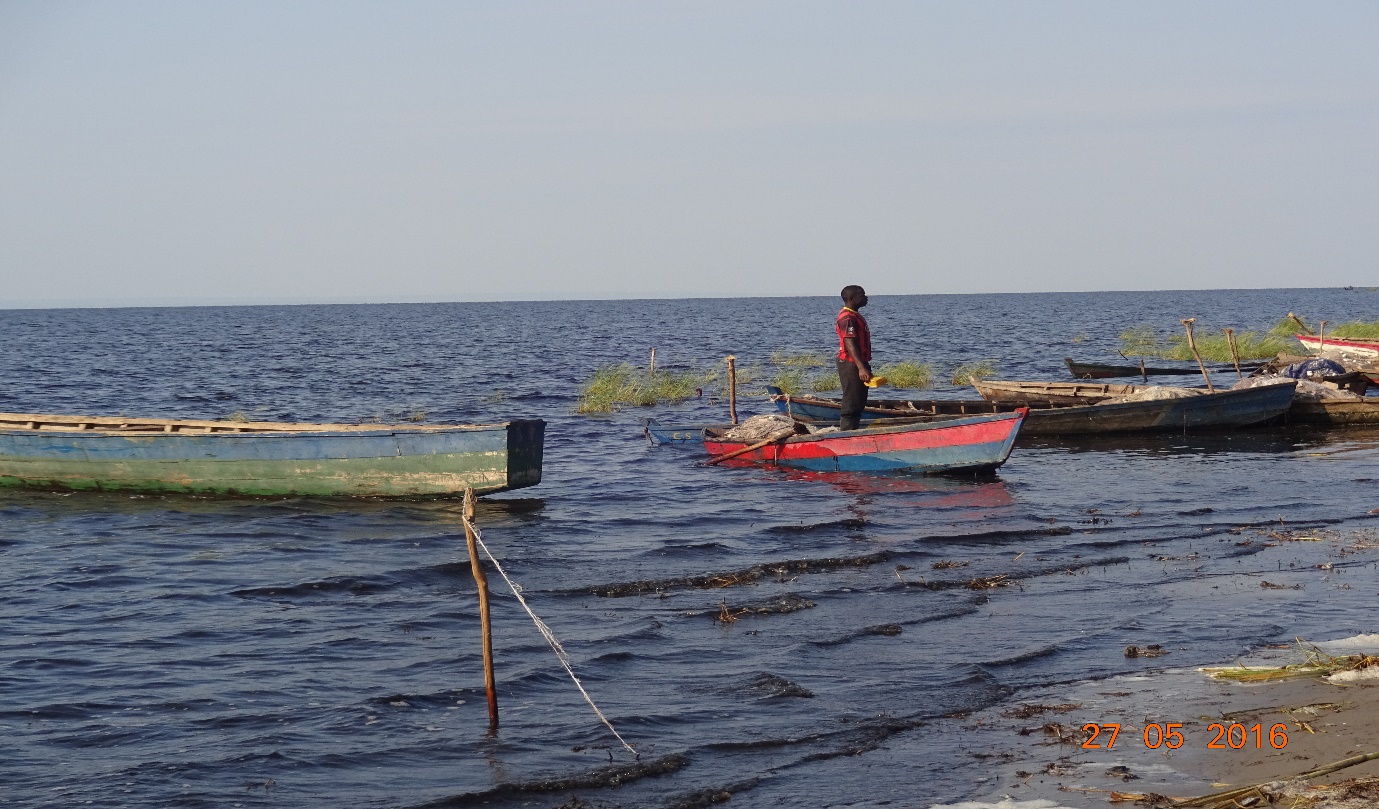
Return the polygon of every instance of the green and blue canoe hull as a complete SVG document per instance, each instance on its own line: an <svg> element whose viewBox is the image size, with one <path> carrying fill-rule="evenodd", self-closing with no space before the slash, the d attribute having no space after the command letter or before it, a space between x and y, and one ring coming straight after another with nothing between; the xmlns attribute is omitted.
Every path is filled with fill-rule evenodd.
<svg viewBox="0 0 1379 809"><path fill-rule="evenodd" d="M79 491L90 490L159 493L171 492L221 496L427 497L454 496L471 487L480 495L537 485L541 481L544 421L526 420L497 425L409 429L401 427L344 431L319 430L193 434L187 432L120 435L109 432L0 429L0 486Z"/></svg>

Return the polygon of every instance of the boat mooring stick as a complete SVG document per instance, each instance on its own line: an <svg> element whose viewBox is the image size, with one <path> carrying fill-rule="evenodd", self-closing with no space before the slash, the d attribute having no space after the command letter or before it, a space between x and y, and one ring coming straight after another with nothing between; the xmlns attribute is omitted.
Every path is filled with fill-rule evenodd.
<svg viewBox="0 0 1379 809"><path fill-rule="evenodd" d="M491 734L499 728L499 718L492 653L491 624L489 602L489 590L486 576L480 563L476 541L476 533L472 525L475 508L475 499L473 489L466 486L464 498L463 513L467 544L472 571L478 590L482 638L482 651L489 718L489 730Z"/></svg>
<svg viewBox="0 0 1379 809"><path fill-rule="evenodd" d="M649 374L654 375L655 371L655 362L656 348L652 347L650 351Z"/></svg>
<svg viewBox="0 0 1379 809"><path fill-rule="evenodd" d="M1232 357L1233 362L1239 379L1243 380L1243 374L1240 367L1238 352L1233 333L1233 329L1225 327L1224 332L1227 338L1228 344Z"/></svg>
<svg viewBox="0 0 1379 809"><path fill-rule="evenodd" d="M1326 320L1321 320L1319 323L1317 335L1318 339L1318 355L1325 350L1324 337L1325 326L1330 322Z"/></svg>
<svg viewBox="0 0 1379 809"><path fill-rule="evenodd" d="M483 541L481 532L466 517L465 522L467 532L484 552L498 573L509 587L513 595L527 613L542 636L546 640L562 666L599 719L628 751L639 761L640 755L616 730L612 724L594 702L575 674L568 654L547 624L536 615L522 595L522 588L508 576L496 557Z"/></svg>
<svg viewBox="0 0 1379 809"><path fill-rule="evenodd" d="M1193 333L1193 325L1195 322L1195 318L1188 318L1180 321L1186 328L1187 339L1191 352L1196 359L1209 391L1215 393L1211 380L1195 344Z"/></svg>
<svg viewBox="0 0 1379 809"><path fill-rule="evenodd" d="M709 466L747 453L767 446L778 441L782 441L794 434L793 426L787 431L780 431L757 443L716 456L702 463L703 466Z"/></svg>
<svg viewBox="0 0 1379 809"><path fill-rule="evenodd" d="M738 418L736 406L736 388L735 365L735 356L729 355L727 358L727 368L729 392L729 406L731 423L735 425L738 423Z"/></svg>

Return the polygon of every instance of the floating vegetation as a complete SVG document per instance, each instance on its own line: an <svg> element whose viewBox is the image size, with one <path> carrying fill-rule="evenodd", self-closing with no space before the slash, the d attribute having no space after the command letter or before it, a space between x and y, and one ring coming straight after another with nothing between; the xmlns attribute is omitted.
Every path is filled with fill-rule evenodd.
<svg viewBox="0 0 1379 809"><path fill-rule="evenodd" d="M1328 330L1327 334L1339 338L1370 339L1379 339L1379 321L1370 322L1356 321L1350 321L1335 326Z"/></svg>
<svg viewBox="0 0 1379 809"><path fill-rule="evenodd" d="M772 381L773 385L781 389L784 393L793 395L801 392L805 387L807 383L808 372L802 368L792 368L778 373Z"/></svg>
<svg viewBox="0 0 1379 809"><path fill-rule="evenodd" d="M889 384L893 387L903 389L918 389L927 388L931 383L934 371L932 364L906 360L895 363L884 365L876 369L876 374L887 378Z"/></svg>
<svg viewBox="0 0 1379 809"><path fill-rule="evenodd" d="M1209 667L1201 669L1210 677L1244 683L1267 682L1308 677L1324 677L1346 672L1363 670L1379 665L1379 656L1357 654L1353 655L1332 656L1318 648L1299 640L1298 644L1305 658L1302 662L1275 667L1264 666Z"/></svg>
<svg viewBox="0 0 1379 809"><path fill-rule="evenodd" d="M228 415L225 420L231 422L244 423L250 421L249 417L242 411L236 411Z"/></svg>
<svg viewBox="0 0 1379 809"><path fill-rule="evenodd" d="M828 358L821 354L789 354L782 351L777 351L772 353L769 361L772 365L788 367L823 367L830 364Z"/></svg>
<svg viewBox="0 0 1379 809"><path fill-rule="evenodd" d="M976 362L967 363L959 366L954 372L950 380L953 385L970 385L993 375L996 370L996 364L994 360L981 360Z"/></svg>
<svg viewBox="0 0 1379 809"><path fill-rule="evenodd" d="M1261 359L1273 357L1294 347L1292 343L1276 335L1248 331L1234 334L1239 359ZM1203 361L1232 362L1232 356L1227 336L1223 333L1212 335L1205 334L1195 337L1196 346ZM1160 356L1165 359L1186 361L1195 359L1184 335L1171 337L1168 347Z"/></svg>
<svg viewBox="0 0 1379 809"><path fill-rule="evenodd" d="M481 397L480 400L481 403L498 403L506 400L507 398L506 393L502 390L497 390L492 393Z"/></svg>
<svg viewBox="0 0 1379 809"><path fill-rule="evenodd" d="M1121 352L1125 357L1160 357L1164 351L1159 332L1151 324L1141 324L1126 330L1120 334Z"/></svg>
<svg viewBox="0 0 1379 809"><path fill-rule="evenodd" d="M598 368L591 379L579 391L576 413L612 412L620 405L652 406L663 402L676 402L698 395L704 386L712 377L701 372L692 371L680 372L661 370L650 372L625 363Z"/></svg>
<svg viewBox="0 0 1379 809"><path fill-rule="evenodd" d="M841 381L836 373L831 374L820 374L813 377L809 380L810 388L813 392L827 392L841 389Z"/></svg>

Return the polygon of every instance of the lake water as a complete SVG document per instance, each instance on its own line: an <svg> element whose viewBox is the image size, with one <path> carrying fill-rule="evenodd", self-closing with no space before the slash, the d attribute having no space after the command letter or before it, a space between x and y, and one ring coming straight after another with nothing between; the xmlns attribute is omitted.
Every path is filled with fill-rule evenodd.
<svg viewBox="0 0 1379 809"><path fill-rule="evenodd" d="M715 398L594 417L573 415L577 386L599 366L658 354L658 365L707 367L732 352L742 366L763 365L773 351L830 353L835 298L0 311L0 411L331 421L394 420L422 411L432 423L548 419L543 484L486 499L477 513L486 541L569 652L586 688L641 757L634 761L593 715L505 586L494 577L494 630L502 728L488 735L474 588L454 504L250 500L0 491L0 806L693 807L731 792L733 806L916 806L999 795L986 751L966 737L960 717L1056 684L1229 660L1263 644L1373 632L1376 552L1349 540L1379 531L1379 432L1288 429L1047 443L1018 448L994 480L698 467L702 447L647 447L639 420L720 421L727 407ZM878 360L921 358L945 374L960 362L995 359L1002 379L1066 379L1062 357L1113 358L1121 330L1134 325L1266 328L1288 311L1333 321L1379 318L1379 294L1336 290L874 297L868 309ZM1166 645L1166 658L1126 659L1126 645ZM971 590L967 582L997 575L1011 585ZM744 398L743 412L766 412L762 398ZM1320 530L1326 542L1278 541ZM1067 805L1101 805L1103 798L1071 796ZM965 395L941 379L934 396Z"/></svg>

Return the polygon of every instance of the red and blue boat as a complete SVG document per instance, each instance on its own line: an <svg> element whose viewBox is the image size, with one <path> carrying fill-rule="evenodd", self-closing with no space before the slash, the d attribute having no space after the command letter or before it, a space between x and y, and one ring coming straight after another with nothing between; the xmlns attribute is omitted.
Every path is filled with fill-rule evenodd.
<svg viewBox="0 0 1379 809"><path fill-rule="evenodd" d="M995 470L1006 461L1028 410L1021 408L1009 413L968 416L937 416L920 423L877 426L856 430L790 436L738 455L733 460L793 467L823 472L912 470L930 474L949 473L979 474ZM718 456L752 447L753 442L723 439L724 429L704 429L704 445L711 455Z"/></svg>

